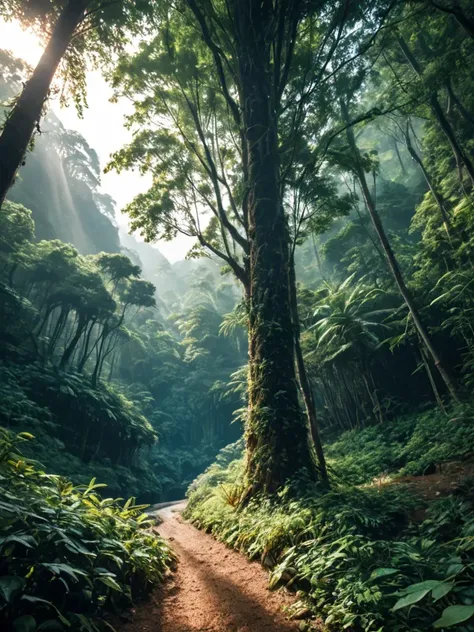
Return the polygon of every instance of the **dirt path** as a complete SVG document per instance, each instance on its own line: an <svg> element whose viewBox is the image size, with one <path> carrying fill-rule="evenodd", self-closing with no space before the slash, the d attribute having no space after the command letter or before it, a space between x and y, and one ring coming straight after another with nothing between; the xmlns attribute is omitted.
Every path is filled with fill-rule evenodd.
<svg viewBox="0 0 474 632"><path fill-rule="evenodd" d="M132 622L123 625L120 632L295 632L298 623L287 621L282 611L282 607L292 602L290 595L280 592L275 593L268 590L268 576L259 564L250 562L240 554L230 550L207 534L199 531L182 520L179 512L182 506L164 508L158 512L165 522L158 528L161 535L169 540L179 557L178 571L153 597L150 603L138 606Z"/></svg>

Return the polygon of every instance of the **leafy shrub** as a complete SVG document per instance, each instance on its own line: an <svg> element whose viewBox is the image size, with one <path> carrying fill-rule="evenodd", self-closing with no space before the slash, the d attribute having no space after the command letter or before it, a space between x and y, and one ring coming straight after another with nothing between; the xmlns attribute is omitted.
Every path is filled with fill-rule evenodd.
<svg viewBox="0 0 474 632"><path fill-rule="evenodd" d="M86 486L75 486L65 478L44 473L18 453L18 445L31 437L25 433L18 436L0 428L0 628L17 632L33 632L37 630L80 630L96 632L105 626L103 617L106 612L129 606L134 600L146 595L154 584L160 580L173 557L164 541L150 532L148 518L131 498L122 506L112 498L101 499L96 490L105 486L96 484L94 479Z"/></svg>
<svg viewBox="0 0 474 632"><path fill-rule="evenodd" d="M186 514L195 525L210 532L228 545L241 551L251 558L258 559L271 570L270 586L287 585L300 591L306 604L331 627L370 631L418 631L430 629L433 624L439 627L465 626L455 628L466 632L474 630L471 619L474 615L474 519L470 497L453 496L436 501L428 509L424 520L420 525L410 523L410 514L424 502L400 485L366 485L368 481L387 472L393 473L413 462L422 470L427 458L439 461L467 454L474 444L469 415L458 406L456 416L446 416L437 411L409 417L392 424L345 434L329 448L333 475L332 489L326 494L316 488L303 496L297 494L298 486L283 490L277 497L253 499L245 508L232 507L222 490L241 485L243 474L243 460L218 460L191 486ZM340 482L343 478L365 484L359 487ZM429 426L437 443L426 442ZM425 447L421 450L420 437L424 437Z"/></svg>
<svg viewBox="0 0 474 632"><path fill-rule="evenodd" d="M361 430L352 430L341 435L337 440L326 447L327 458L335 476L353 484L368 483L379 475L397 472L402 475L422 475L428 466L463 457L474 451L474 427L472 409L466 406L456 405L447 410L448 415L437 409L402 417L391 423L369 427Z"/></svg>

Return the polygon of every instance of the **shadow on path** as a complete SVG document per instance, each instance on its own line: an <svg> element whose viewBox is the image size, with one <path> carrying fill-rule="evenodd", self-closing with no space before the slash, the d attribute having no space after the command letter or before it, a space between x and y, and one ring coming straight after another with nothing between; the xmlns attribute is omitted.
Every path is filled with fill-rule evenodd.
<svg viewBox="0 0 474 632"><path fill-rule="evenodd" d="M237 552L228 549L208 535L181 521L176 512L167 514L164 523L158 528L162 536L168 539L179 556L178 571L153 596L150 602L137 607L133 621L117 626L120 632L295 632L296 622L287 621L282 612L282 607L291 604L292 600L288 593L268 591L268 576L258 563L250 562Z"/></svg>

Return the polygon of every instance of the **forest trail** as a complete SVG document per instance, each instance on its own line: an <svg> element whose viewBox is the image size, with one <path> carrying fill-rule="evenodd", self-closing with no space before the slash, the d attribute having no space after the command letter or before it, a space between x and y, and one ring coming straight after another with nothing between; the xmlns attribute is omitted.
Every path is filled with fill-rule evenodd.
<svg viewBox="0 0 474 632"><path fill-rule="evenodd" d="M183 521L180 513L185 503L161 509L158 513L164 522L156 529L169 542L179 557L177 572L155 592L150 601L137 607L132 621L119 627L121 632L294 632L297 628L297 621L287 621L281 609L291 604L293 600L290 595L283 592L269 592L268 587L268 575L258 562L251 562L241 555Z"/></svg>

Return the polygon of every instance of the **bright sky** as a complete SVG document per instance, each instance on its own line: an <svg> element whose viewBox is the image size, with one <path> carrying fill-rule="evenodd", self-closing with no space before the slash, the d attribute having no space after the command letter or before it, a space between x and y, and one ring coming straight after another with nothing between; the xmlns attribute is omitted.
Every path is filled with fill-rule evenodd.
<svg viewBox="0 0 474 632"><path fill-rule="evenodd" d="M117 103L110 103L112 91L98 71L91 71L87 78L88 106L82 119L78 118L74 106L60 108L58 100L52 101L52 109L66 127L80 132L99 155L102 168L106 164L110 155L128 142L132 134L122 126L124 117L130 110L130 105L124 98ZM0 20L0 46L33 66L37 63L42 53L43 48L33 33L24 30L16 23L6 23ZM102 175L102 190L112 196L117 202L117 208L121 209L137 194L147 190L151 179L134 172L123 172L119 174L113 172ZM159 250L172 262L182 259L193 243L183 237L170 242L159 242ZM122 227L126 228L128 219L118 211L117 220Z"/></svg>

